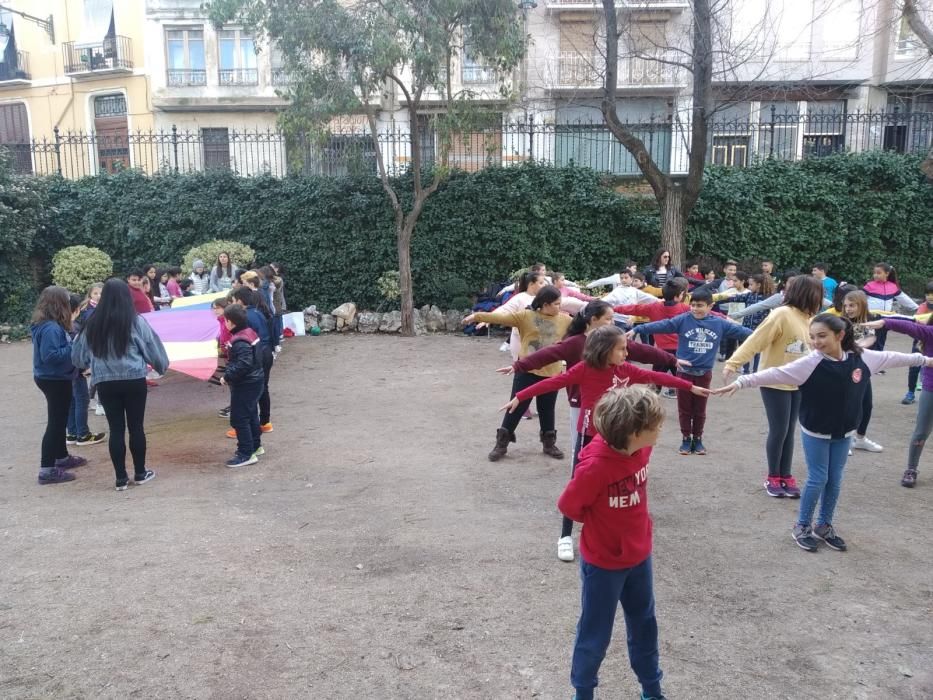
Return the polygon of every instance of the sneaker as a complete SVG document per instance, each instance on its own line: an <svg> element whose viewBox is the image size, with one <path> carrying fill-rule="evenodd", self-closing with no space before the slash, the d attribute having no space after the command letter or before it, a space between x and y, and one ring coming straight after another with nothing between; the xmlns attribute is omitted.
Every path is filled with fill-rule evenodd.
<svg viewBox="0 0 933 700"><path fill-rule="evenodd" d="M274 349L274 353L277 354L281 353L282 349L282 346L280 345L276 345Z"/></svg>
<svg viewBox="0 0 933 700"><path fill-rule="evenodd" d="M230 414L230 406L223 408L218 411L218 416L222 418L229 418Z"/></svg>
<svg viewBox="0 0 933 700"><path fill-rule="evenodd" d="M66 445L73 445L77 444L78 438L76 435L72 434L66 434Z"/></svg>
<svg viewBox="0 0 933 700"><path fill-rule="evenodd" d="M135 485L141 485L150 481L155 478L156 474L151 470L147 470L140 475L134 475L133 481Z"/></svg>
<svg viewBox="0 0 933 700"><path fill-rule="evenodd" d="M260 446L260 447L252 453L256 457L263 456L265 453L264 447Z"/></svg>
<svg viewBox="0 0 933 700"><path fill-rule="evenodd" d="M103 406L99 403L97 403L95 407L95 415L98 416L105 416L105 411Z"/></svg>
<svg viewBox="0 0 933 700"><path fill-rule="evenodd" d="M271 422L266 422L268 423L262 424L260 426L261 432L266 433L270 433L274 430L273 426Z"/></svg>
<svg viewBox="0 0 933 700"><path fill-rule="evenodd" d="M84 466L88 463L85 458L74 455L69 455L66 457L55 461L55 467L62 469L70 469Z"/></svg>
<svg viewBox="0 0 933 700"><path fill-rule="evenodd" d="M857 449L877 453L882 452L884 448L879 444L865 437L855 437L852 442L852 449Z"/></svg>
<svg viewBox="0 0 933 700"><path fill-rule="evenodd" d="M231 428L226 432L226 437L232 439L236 439L237 435L235 429Z"/></svg>
<svg viewBox="0 0 933 700"><path fill-rule="evenodd" d="M694 438L692 446L692 452L699 456L704 456L708 453L700 438Z"/></svg>
<svg viewBox="0 0 933 700"><path fill-rule="evenodd" d="M570 562L574 561L574 554L573 541L571 536L568 536L559 538L557 548L559 561Z"/></svg>
<svg viewBox="0 0 933 700"><path fill-rule="evenodd" d="M641 695L641 700L667 700L665 695L651 696L647 695L643 692Z"/></svg>
<svg viewBox="0 0 933 700"><path fill-rule="evenodd" d="M853 452L851 448L848 451L848 456L853 456Z"/></svg>
<svg viewBox="0 0 933 700"><path fill-rule="evenodd" d="M128 488L129 479L118 479L115 483L115 491L126 491Z"/></svg>
<svg viewBox="0 0 933 700"><path fill-rule="evenodd" d="M813 534L812 528L808 525L805 526L797 524L792 531L792 536L799 547L809 552L816 552L819 544Z"/></svg>
<svg viewBox="0 0 933 700"><path fill-rule="evenodd" d="M663 390L662 395L663 397L671 399L676 399L677 397L676 390L672 388L667 388Z"/></svg>
<svg viewBox="0 0 933 700"><path fill-rule="evenodd" d="M908 468L904 473L902 477L901 484L904 487L910 488L914 488L917 478L917 470Z"/></svg>
<svg viewBox="0 0 933 700"><path fill-rule="evenodd" d="M688 455L692 453L693 449L693 443L692 438L685 436L679 449L679 454L684 455Z"/></svg>
<svg viewBox="0 0 933 700"><path fill-rule="evenodd" d="M237 454L225 463L228 468L237 468L257 463L258 459L255 454L245 455L241 455Z"/></svg>
<svg viewBox="0 0 933 700"><path fill-rule="evenodd" d="M37 480L39 485L46 485L71 481L76 478L74 474L59 467L51 468L40 468Z"/></svg>
<svg viewBox="0 0 933 700"><path fill-rule="evenodd" d="M106 433L103 432L99 433L89 433L77 439L75 443L79 446L85 446L97 444L103 442L106 436Z"/></svg>
<svg viewBox="0 0 933 700"><path fill-rule="evenodd" d="M836 534L832 525L825 524L823 525L817 525L813 530L813 535L826 543L831 548L837 551L846 551L847 547L845 541Z"/></svg>
<svg viewBox="0 0 933 700"><path fill-rule="evenodd" d="M780 479L780 483L787 497L793 499L799 499L801 495L801 492L793 476L789 476Z"/></svg>
<svg viewBox="0 0 933 700"><path fill-rule="evenodd" d="M901 405L912 405L915 401L915 393L912 391L908 391L905 395L901 401Z"/></svg>
<svg viewBox="0 0 933 700"><path fill-rule="evenodd" d="M783 487L781 477L771 477L770 475L764 483L764 487L768 496L779 498L784 498L787 494Z"/></svg>

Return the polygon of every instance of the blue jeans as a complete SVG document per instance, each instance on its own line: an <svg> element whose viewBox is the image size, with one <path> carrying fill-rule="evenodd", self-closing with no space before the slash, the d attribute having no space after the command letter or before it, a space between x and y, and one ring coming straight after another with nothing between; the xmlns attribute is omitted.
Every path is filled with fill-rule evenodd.
<svg viewBox="0 0 933 700"><path fill-rule="evenodd" d="M801 438L808 469L808 477L801 498L798 519L799 525L810 525L817 502L820 501L820 510L816 525L832 525L833 516L840 492L843 473L851 443L851 438L831 439L815 437L802 432Z"/></svg>
<svg viewBox="0 0 933 700"><path fill-rule="evenodd" d="M581 558L582 607L573 654L571 680L578 700L592 700L598 681L598 671L604 658L611 639L617 607L621 603L626 623L628 652L631 666L647 696L660 696L662 672L659 667L658 632L655 611L651 557L631 568L618 570L607 570L589 564Z"/></svg>
<svg viewBox="0 0 933 700"><path fill-rule="evenodd" d="M236 431L237 439L237 455L242 457L252 455L261 445L261 435L258 406L260 397L264 389L264 381L260 380L230 385L230 425Z"/></svg>
<svg viewBox="0 0 933 700"><path fill-rule="evenodd" d="M744 364L742 369L744 374L754 373L758 371L760 360L760 354L756 354L754 357L753 362L748 362Z"/></svg>
<svg viewBox="0 0 933 700"><path fill-rule="evenodd" d="M80 375L72 381L72 398L68 416L67 429L67 434L82 437L90 433L88 422L88 415L89 393L87 379L82 375Z"/></svg>

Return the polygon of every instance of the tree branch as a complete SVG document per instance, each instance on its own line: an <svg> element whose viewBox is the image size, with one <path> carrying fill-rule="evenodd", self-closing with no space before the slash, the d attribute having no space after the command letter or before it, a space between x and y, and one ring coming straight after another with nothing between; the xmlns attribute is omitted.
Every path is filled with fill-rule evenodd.
<svg viewBox="0 0 933 700"><path fill-rule="evenodd" d="M920 14L915 0L903 0L903 15L906 20L911 30L920 40L924 45L928 52L933 56L933 29L927 26Z"/></svg>

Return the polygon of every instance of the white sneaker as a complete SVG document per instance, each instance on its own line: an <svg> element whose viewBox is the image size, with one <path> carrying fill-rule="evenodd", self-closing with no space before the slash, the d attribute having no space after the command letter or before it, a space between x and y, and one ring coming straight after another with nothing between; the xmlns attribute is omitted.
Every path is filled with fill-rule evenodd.
<svg viewBox="0 0 933 700"><path fill-rule="evenodd" d="M105 411L103 406L99 403L97 403L95 407L95 415L98 416L103 416L105 415Z"/></svg>
<svg viewBox="0 0 933 700"><path fill-rule="evenodd" d="M501 352L509 352L510 350L510 345L508 342L504 342L500 345L499 350Z"/></svg>
<svg viewBox="0 0 933 700"><path fill-rule="evenodd" d="M565 562L570 562L574 561L574 554L573 541L571 536L563 537L558 540L558 559Z"/></svg>
<svg viewBox="0 0 933 700"><path fill-rule="evenodd" d="M852 448L855 449L865 450L870 452L879 453L883 451L883 446L865 437L860 438L855 436L852 443Z"/></svg>

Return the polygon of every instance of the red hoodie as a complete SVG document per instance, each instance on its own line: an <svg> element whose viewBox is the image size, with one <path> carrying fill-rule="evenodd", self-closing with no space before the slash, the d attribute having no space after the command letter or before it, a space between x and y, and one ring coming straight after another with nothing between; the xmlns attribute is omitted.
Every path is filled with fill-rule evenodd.
<svg viewBox="0 0 933 700"><path fill-rule="evenodd" d="M597 567L614 570L630 568L642 563L652 552L652 524L647 505L647 468L652 448L646 447L629 456L610 447L598 434L580 453L573 476L558 500L558 508L566 516L583 524L579 550L585 561Z"/></svg>
<svg viewBox="0 0 933 700"><path fill-rule="evenodd" d="M595 428L592 424L591 415L595 406L606 391L616 386L628 386L632 384L657 384L662 386L689 391L693 388L692 383L669 374L642 369L627 362L614 366L599 369L581 362L571 367L567 372L544 379L518 392L515 397L522 401L575 384L580 386L580 412L577 429L580 434L595 435Z"/></svg>
<svg viewBox="0 0 933 700"><path fill-rule="evenodd" d="M660 304L655 303L645 304L623 305L614 307L613 311L620 314L647 318L651 321L664 320L690 311L689 305L679 302L671 304L664 302ZM654 339L657 347L669 351L676 352L678 345L678 336L675 332L670 334L655 334Z"/></svg>

